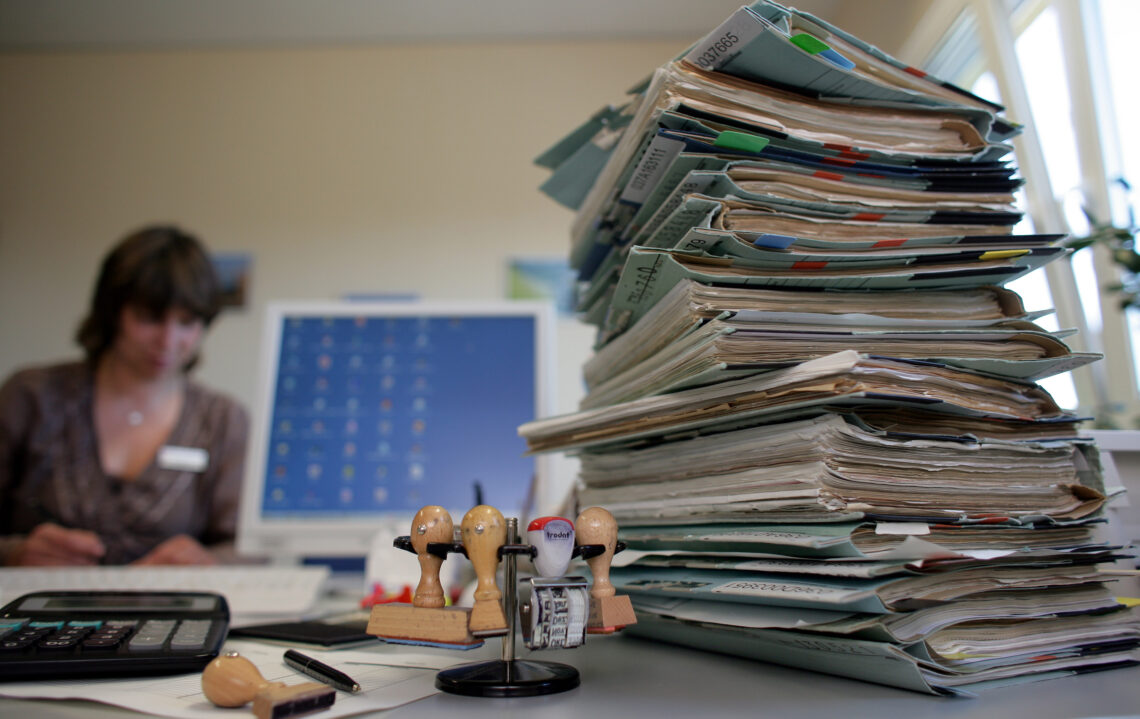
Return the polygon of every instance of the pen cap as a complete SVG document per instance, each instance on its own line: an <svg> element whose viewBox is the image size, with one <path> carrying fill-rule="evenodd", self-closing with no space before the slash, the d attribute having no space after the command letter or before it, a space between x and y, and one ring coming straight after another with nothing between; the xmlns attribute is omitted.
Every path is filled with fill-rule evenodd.
<svg viewBox="0 0 1140 719"><path fill-rule="evenodd" d="M527 542L538 551L533 561L538 575L542 577L554 577L563 576L566 572L573 553L575 537L574 527L570 520L559 517L543 517L534 520L528 525Z"/></svg>

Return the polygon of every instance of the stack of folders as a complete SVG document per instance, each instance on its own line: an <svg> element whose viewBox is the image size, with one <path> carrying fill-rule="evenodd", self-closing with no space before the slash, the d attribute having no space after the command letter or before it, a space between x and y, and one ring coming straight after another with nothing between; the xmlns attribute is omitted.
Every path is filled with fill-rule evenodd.
<svg viewBox="0 0 1140 719"><path fill-rule="evenodd" d="M1001 108L907 66L819 19L763 0L741 10L632 93L628 104L600 112L537 160L554 171L543 190L577 211L570 259L581 275L580 314L598 329L596 351L583 368L588 392L579 412L532 422L519 429L533 452L574 451L581 459L580 503L610 508L630 548L612 574L619 592L631 595L640 618L632 633L937 694L1134 664L1140 661L1140 621L1115 595L1106 565L1128 552L1097 539L1104 496L1096 447L1078 436L1078 417L1061 409L1035 381L1099 359L1069 350L1062 333L1045 331L1004 283L1065 254L1056 235L1014 234L1016 178L1006 143L1020 128L1001 117Z"/></svg>

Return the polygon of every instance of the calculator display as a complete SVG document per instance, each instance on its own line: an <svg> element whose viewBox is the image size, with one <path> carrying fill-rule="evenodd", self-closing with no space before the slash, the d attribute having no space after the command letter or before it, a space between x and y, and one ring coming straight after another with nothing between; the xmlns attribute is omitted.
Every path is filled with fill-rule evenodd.
<svg viewBox="0 0 1140 719"><path fill-rule="evenodd" d="M86 594L76 593L72 594L43 595L28 597L18 605L17 610L30 612L49 611L121 612L126 611L151 612L162 611L208 611L214 608L215 600L209 595L180 595L156 593L131 594L107 593L94 593Z"/></svg>

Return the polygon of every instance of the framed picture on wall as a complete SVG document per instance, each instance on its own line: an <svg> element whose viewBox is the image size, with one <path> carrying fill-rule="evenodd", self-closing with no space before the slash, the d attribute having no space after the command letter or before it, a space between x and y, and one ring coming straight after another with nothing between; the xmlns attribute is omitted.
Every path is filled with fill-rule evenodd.
<svg viewBox="0 0 1140 719"><path fill-rule="evenodd" d="M572 316L576 302L575 289L576 272L570 268L566 259L553 257L535 257L531 258L513 258L509 259L507 297L511 299L528 300L548 300L553 302L560 316Z"/></svg>
<svg viewBox="0 0 1140 719"><path fill-rule="evenodd" d="M249 254L239 253L214 253L211 258L221 287L221 303L223 308L241 308L246 305L252 264L252 258Z"/></svg>

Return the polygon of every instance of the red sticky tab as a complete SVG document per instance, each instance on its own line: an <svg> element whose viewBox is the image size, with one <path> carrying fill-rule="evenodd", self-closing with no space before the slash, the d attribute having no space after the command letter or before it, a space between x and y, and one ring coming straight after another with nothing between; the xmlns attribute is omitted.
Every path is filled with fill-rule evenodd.
<svg viewBox="0 0 1140 719"><path fill-rule="evenodd" d="M826 157L822 159L822 163L828 164L846 166L851 166L855 164L854 160L841 157Z"/></svg>
<svg viewBox="0 0 1140 719"><path fill-rule="evenodd" d="M903 70L908 73L918 77L923 78L927 77L927 73L917 68L911 67L907 67Z"/></svg>
<svg viewBox="0 0 1140 719"><path fill-rule="evenodd" d="M897 247L902 246L906 241L905 237L904 239L881 240L876 242L871 246L874 248Z"/></svg>
<svg viewBox="0 0 1140 719"><path fill-rule="evenodd" d="M845 177L841 174L823 171L817 171L813 173L814 177L831 180L838 181L843 181Z"/></svg>
<svg viewBox="0 0 1140 719"><path fill-rule="evenodd" d="M793 264L792 268L797 270L812 269L823 269L828 263L825 261L798 261Z"/></svg>
<svg viewBox="0 0 1140 719"><path fill-rule="evenodd" d="M881 221L885 215L882 213L857 213L853 219L863 221Z"/></svg>
<svg viewBox="0 0 1140 719"><path fill-rule="evenodd" d="M841 156L854 159L869 159L870 154L856 151L853 147L831 143L824 143L823 147L826 149L833 150L839 152Z"/></svg>

